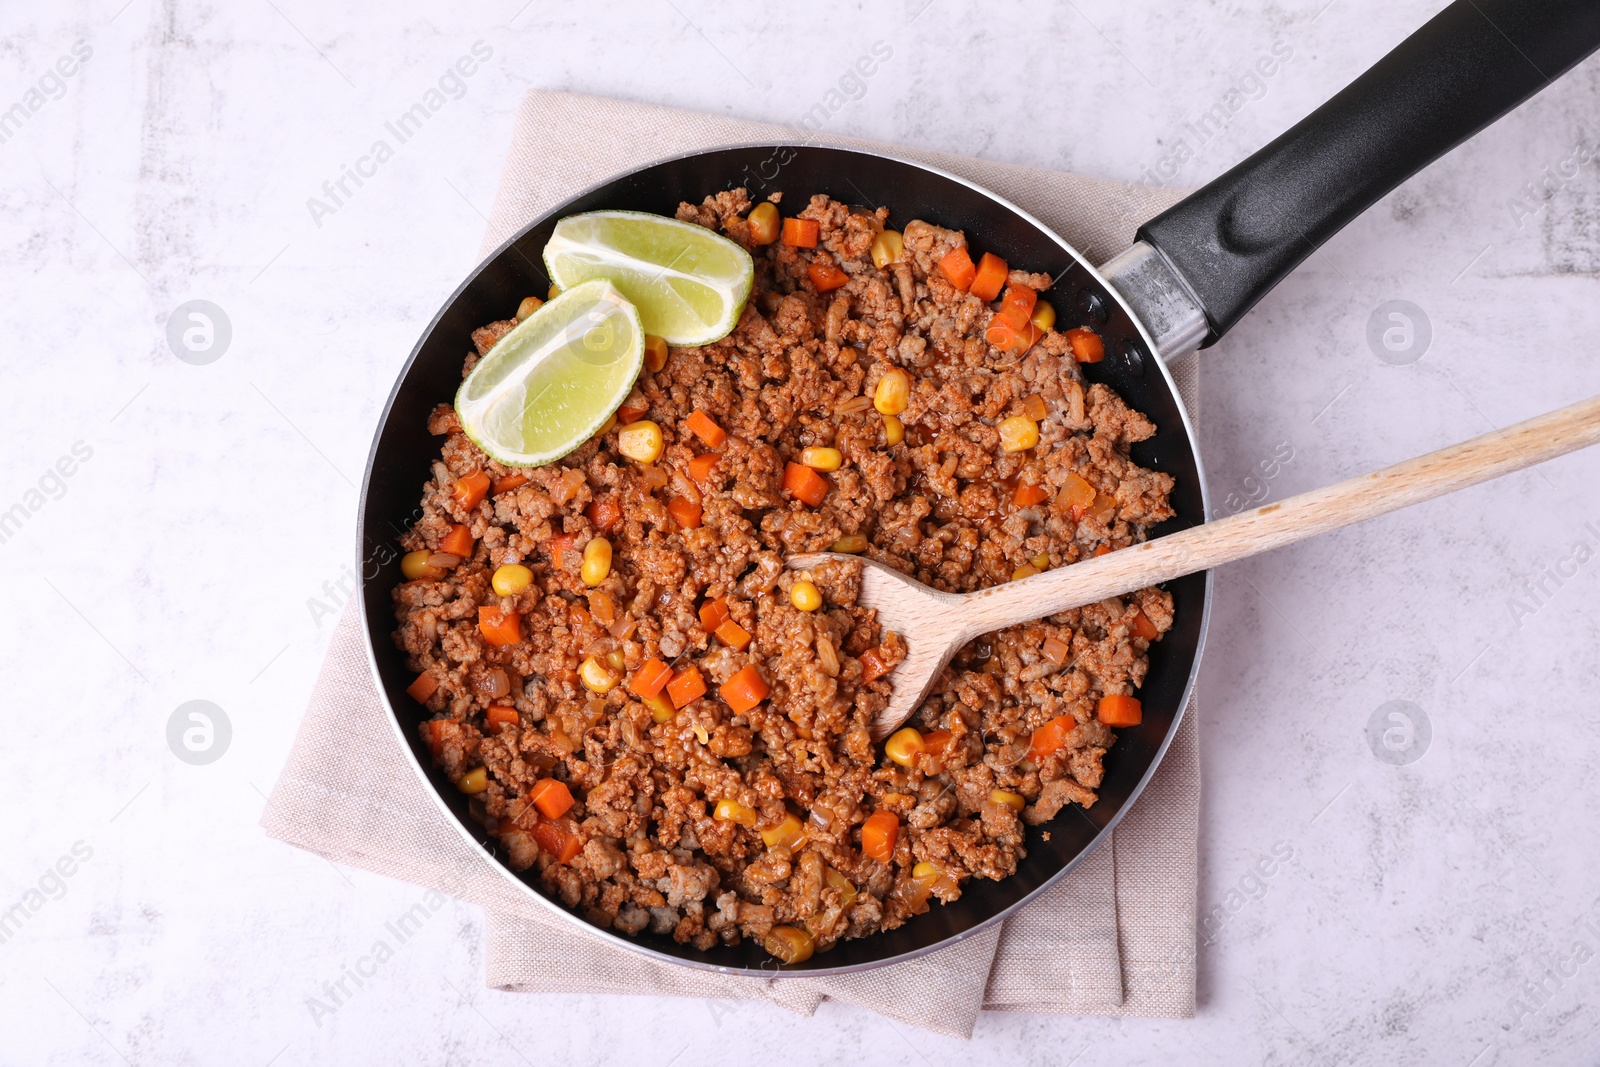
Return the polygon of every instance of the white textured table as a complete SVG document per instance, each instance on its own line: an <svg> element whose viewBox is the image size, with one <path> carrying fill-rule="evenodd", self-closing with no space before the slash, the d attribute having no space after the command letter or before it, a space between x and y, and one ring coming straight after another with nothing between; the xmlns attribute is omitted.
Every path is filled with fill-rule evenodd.
<svg viewBox="0 0 1600 1067"><path fill-rule="evenodd" d="M1600 453L1574 458L1222 572L1204 672L1200 1017L1189 1022L985 1016L969 1048L829 1004L811 1021L765 1007L637 998L538 1000L483 988L476 912L447 904L323 1017L308 1009L422 894L267 841L254 825L352 577L347 567L359 477L379 404L423 324L472 263L517 98L526 86L569 88L792 122L819 104L831 130L1115 177L1199 184L1301 116L1443 5L1300 0L1249 13L1236 4L1081 0L1044 25L1020 6L790 4L735 26L705 0L557 6L469 0L442 8L278 0L81 0L6 13L0 65L0 279L4 285L6 454L0 496L7 743L0 747L0 1060L9 1063L727 1062L1040 1063L1590 1063L1600 1040L1600 901L1596 891L1600 537ZM1406 186L1320 252L1219 347L1205 354L1205 457L1219 508L1322 484L1600 392L1600 163L1561 167L1600 145L1600 63L1592 62ZM1375 308L1410 300L1432 326L1427 352L1404 366L1379 360L1365 338ZM197 298L222 308L232 337L211 363L180 361L166 339L173 310ZM176 759L167 724L192 699L214 702L232 727L206 766ZM1396 754L1381 741L1390 700L1421 708L1432 734ZM846 73L877 40L893 54L862 86ZM440 105L398 138L388 127L418 103ZM479 41L471 75L440 81ZM1260 56L1276 56L1271 77L1244 81Z"/></svg>

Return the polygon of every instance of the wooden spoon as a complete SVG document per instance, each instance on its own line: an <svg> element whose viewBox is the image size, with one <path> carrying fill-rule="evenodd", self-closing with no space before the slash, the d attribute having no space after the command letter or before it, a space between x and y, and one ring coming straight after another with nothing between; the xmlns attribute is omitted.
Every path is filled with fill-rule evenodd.
<svg viewBox="0 0 1600 1067"><path fill-rule="evenodd" d="M872 737L879 741L898 728L924 700L941 670L959 648L982 634L1068 610L1253 555L1425 501L1537 464L1600 441L1600 400L1600 395L1551 413L1372 473L1068 566L968 594L941 593L873 560L833 553L812 553L789 558L789 569L809 569L828 559L859 559L863 566L859 603L877 611L881 626L905 637L908 656L889 676L894 686L890 702L873 723Z"/></svg>

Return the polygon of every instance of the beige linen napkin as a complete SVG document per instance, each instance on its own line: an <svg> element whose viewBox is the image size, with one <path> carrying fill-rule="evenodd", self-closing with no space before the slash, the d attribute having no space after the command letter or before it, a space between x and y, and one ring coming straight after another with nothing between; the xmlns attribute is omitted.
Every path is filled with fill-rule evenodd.
<svg viewBox="0 0 1600 1067"><path fill-rule="evenodd" d="M979 1010L1184 1017L1193 1015L1199 780L1196 707L1191 703L1167 756L1143 796L1105 843L1051 890L1004 923L918 959L863 974L815 978L739 977L663 964L591 937L531 900L463 840L407 765L369 671L354 602L340 620L292 752L261 818L268 834L334 860L436 889L485 907L488 983L496 988L541 993L627 993L763 1000L809 1014L825 996L858 1004L898 1020L954 1036L969 1037ZM1038 169L813 135L785 127L573 94L533 91L525 98L483 248L486 253L540 214L580 191L649 160L729 144L772 141L854 145L926 162L976 181L1034 214L1099 263L1126 244L1136 224L1170 204L1179 194ZM1194 360L1174 370L1192 417L1198 414Z"/></svg>

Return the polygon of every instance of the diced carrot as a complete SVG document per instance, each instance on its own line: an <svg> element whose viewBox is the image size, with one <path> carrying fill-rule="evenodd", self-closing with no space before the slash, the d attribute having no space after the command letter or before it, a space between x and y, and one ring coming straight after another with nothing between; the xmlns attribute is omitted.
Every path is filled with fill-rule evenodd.
<svg viewBox="0 0 1600 1067"><path fill-rule="evenodd" d="M580 838L557 823L549 822L541 822L532 829L532 834L541 849L552 856L558 863L569 864L582 851L582 842Z"/></svg>
<svg viewBox="0 0 1600 1067"><path fill-rule="evenodd" d="M1041 762L1045 757L1061 748L1078 723L1071 715L1063 715L1052 719L1034 731L1030 740L1029 756L1037 763Z"/></svg>
<svg viewBox="0 0 1600 1067"><path fill-rule="evenodd" d="M532 802L542 815L549 819L557 819L573 806L574 800L567 785L555 779L543 778L536 782L531 791Z"/></svg>
<svg viewBox="0 0 1600 1067"><path fill-rule="evenodd" d="M692 433L713 450L721 448L727 437L726 432L705 412L697 409L686 418L685 425Z"/></svg>
<svg viewBox="0 0 1600 1067"><path fill-rule="evenodd" d="M640 420L649 411L648 402L641 398L633 404L625 404L618 409L616 413L618 425L625 426Z"/></svg>
<svg viewBox="0 0 1600 1067"><path fill-rule="evenodd" d="M798 500L812 507L820 505L826 496L829 488L829 483L824 477L812 468L789 461L785 466L782 478L782 487Z"/></svg>
<svg viewBox="0 0 1600 1067"><path fill-rule="evenodd" d="M1026 353L1044 336L1044 332L1030 320L1019 332L1016 347L1012 350L1019 354Z"/></svg>
<svg viewBox="0 0 1600 1067"><path fill-rule="evenodd" d="M484 606L478 609L478 626L485 640L491 645L500 646L516 644L520 639L520 617L516 611L504 611L498 607Z"/></svg>
<svg viewBox="0 0 1600 1067"><path fill-rule="evenodd" d="M1054 665L1059 668L1065 664L1070 654L1070 646L1056 637L1052 636L1045 639L1042 648L1043 655Z"/></svg>
<svg viewBox="0 0 1600 1067"><path fill-rule="evenodd" d="M862 826L861 844L862 852L870 858L885 864L892 862L899 831L899 820L893 813L885 811L877 811L866 819Z"/></svg>
<svg viewBox="0 0 1600 1067"><path fill-rule="evenodd" d="M446 724L443 720L429 720L420 724L419 732L424 742L434 757L438 758L442 753L444 745L444 728Z"/></svg>
<svg viewBox="0 0 1600 1067"><path fill-rule="evenodd" d="M520 724L520 718L514 707L502 705L488 707L485 714L486 724L493 729L506 725L515 726Z"/></svg>
<svg viewBox="0 0 1600 1067"><path fill-rule="evenodd" d="M659 658L652 658L635 670L628 681L627 688L638 697L647 700L657 697L672 677L672 671L669 665Z"/></svg>
<svg viewBox="0 0 1600 1067"><path fill-rule="evenodd" d="M849 281L849 276L832 263L818 259L807 266L807 274L818 292L828 292L843 286Z"/></svg>
<svg viewBox="0 0 1600 1067"><path fill-rule="evenodd" d="M1025 353L1044 335L1032 322L1025 322L1022 327L1016 327L1008 320L997 314L992 319L984 335L987 343L1001 351L1017 354Z"/></svg>
<svg viewBox="0 0 1600 1067"><path fill-rule="evenodd" d="M558 567L564 565L566 553L575 547L578 535L564 533L552 537L547 548L551 559Z"/></svg>
<svg viewBox="0 0 1600 1067"><path fill-rule="evenodd" d="M1086 327L1077 327L1065 332L1066 337L1074 357L1079 363L1097 363L1105 358L1104 342L1100 336Z"/></svg>
<svg viewBox="0 0 1600 1067"><path fill-rule="evenodd" d="M996 314L992 319L984 334L985 340L989 345L1003 352L1012 351L1020 341L1019 331L1007 320Z"/></svg>
<svg viewBox="0 0 1600 1067"><path fill-rule="evenodd" d="M1136 636L1149 641L1156 640L1160 635L1160 631L1151 619L1141 611L1136 611L1130 622L1130 628Z"/></svg>
<svg viewBox="0 0 1600 1067"><path fill-rule="evenodd" d="M953 740L951 731L944 729L938 729L923 735L925 766L935 773L942 771Z"/></svg>
<svg viewBox="0 0 1600 1067"><path fill-rule="evenodd" d="M719 457L713 451L694 456L688 464L689 475L693 481L702 486L706 484Z"/></svg>
<svg viewBox="0 0 1600 1067"><path fill-rule="evenodd" d="M681 709L705 694L707 689L704 679L697 667L691 666L675 676L667 685L667 693L675 708Z"/></svg>
<svg viewBox="0 0 1600 1067"><path fill-rule="evenodd" d="M667 510L677 524L684 529L695 529L701 526L703 512L702 506L682 496L675 496L667 503Z"/></svg>
<svg viewBox="0 0 1600 1067"><path fill-rule="evenodd" d="M585 510L585 515L594 526L603 533L610 533L620 524L623 516L620 502L614 493L592 500Z"/></svg>
<svg viewBox="0 0 1600 1067"><path fill-rule="evenodd" d="M409 695L420 702L426 702L439 687L439 683L433 674L429 672L423 672L405 689Z"/></svg>
<svg viewBox="0 0 1600 1067"><path fill-rule="evenodd" d="M494 482L492 490L492 495L498 495L511 491L528 483L529 479L527 475L519 471L505 476Z"/></svg>
<svg viewBox="0 0 1600 1067"><path fill-rule="evenodd" d="M482 471L478 471L457 480L452 488L452 495L462 508L470 510L483 500L490 488L491 482L490 476Z"/></svg>
<svg viewBox="0 0 1600 1067"><path fill-rule="evenodd" d="M1013 507L1025 507L1034 505L1049 499L1050 493L1040 485L1023 484L1017 486L1012 499Z"/></svg>
<svg viewBox="0 0 1600 1067"><path fill-rule="evenodd" d="M977 266L976 271L968 291L986 302L992 301L998 297L1006 281L1008 274L1008 268L1005 261L991 253L984 253Z"/></svg>
<svg viewBox="0 0 1600 1067"><path fill-rule="evenodd" d="M1037 291L1028 286L1014 285L1007 285L1001 301L1001 307L996 313L996 317L1004 320L1020 333L1030 321L1037 299Z"/></svg>
<svg viewBox="0 0 1600 1067"><path fill-rule="evenodd" d="M1108 544L1102 544L1097 546L1092 555L1097 558L1108 554L1113 550Z"/></svg>
<svg viewBox="0 0 1600 1067"><path fill-rule="evenodd" d="M713 633L724 622L728 621L730 614L725 596L713 599L709 599L702 603L698 610L698 615L704 630L708 633Z"/></svg>
<svg viewBox="0 0 1600 1067"><path fill-rule="evenodd" d="M751 634L733 620L729 619L717 627L714 631L717 637L734 649L742 651L752 640Z"/></svg>
<svg viewBox="0 0 1600 1067"><path fill-rule="evenodd" d="M966 247L958 247L946 254L938 263L938 268L947 280L958 290L967 291L974 280L976 269Z"/></svg>
<svg viewBox="0 0 1600 1067"><path fill-rule="evenodd" d="M1063 487L1057 498L1067 505L1074 520L1079 520L1093 503L1096 495L1096 490L1089 482L1075 473L1069 472L1066 476Z"/></svg>
<svg viewBox="0 0 1600 1067"><path fill-rule="evenodd" d="M554 857L561 863L568 864L581 853L583 846L582 838L575 833L566 832L561 850Z"/></svg>
<svg viewBox="0 0 1600 1067"><path fill-rule="evenodd" d="M448 534L440 540L439 551L455 555L466 559L472 555L474 541L469 527L463 524L454 524Z"/></svg>
<svg viewBox="0 0 1600 1067"><path fill-rule="evenodd" d="M1131 696L1120 694L1108 694L1099 701L1097 709L1099 720L1107 726L1120 727L1129 727L1141 725L1142 720L1142 706L1139 700Z"/></svg>
<svg viewBox="0 0 1600 1067"><path fill-rule="evenodd" d="M782 228L782 243L793 247L814 248L818 243L820 228L819 222L812 219L784 218Z"/></svg>
<svg viewBox="0 0 1600 1067"><path fill-rule="evenodd" d="M742 714L754 708L769 695L770 689L757 668L753 665L748 665L732 675L719 689L719 694L722 698L736 714Z"/></svg>
<svg viewBox="0 0 1600 1067"><path fill-rule="evenodd" d="M862 684L866 685L889 673L891 669L878 649L869 649L861 654L860 659L863 667Z"/></svg>

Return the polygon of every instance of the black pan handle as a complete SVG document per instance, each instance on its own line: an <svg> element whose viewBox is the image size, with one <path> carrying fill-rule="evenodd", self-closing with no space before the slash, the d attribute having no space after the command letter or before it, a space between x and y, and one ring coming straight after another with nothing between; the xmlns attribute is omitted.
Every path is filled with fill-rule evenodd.
<svg viewBox="0 0 1600 1067"><path fill-rule="evenodd" d="M1197 299L1210 327L1202 347L1214 343L1272 288L1326 240L1404 180L1544 88L1600 46L1600 0L1457 0L1311 115L1228 172L1141 227L1137 237L1155 247Z"/></svg>

